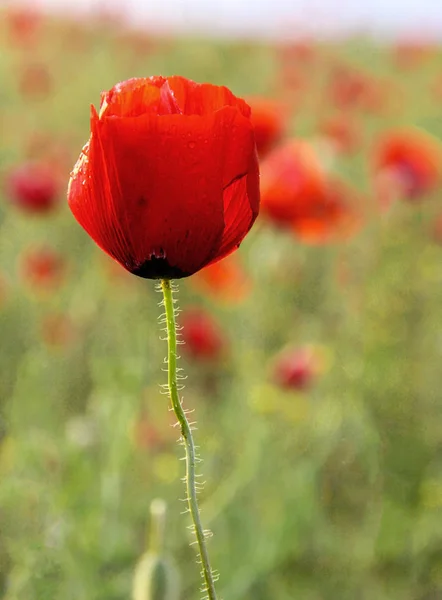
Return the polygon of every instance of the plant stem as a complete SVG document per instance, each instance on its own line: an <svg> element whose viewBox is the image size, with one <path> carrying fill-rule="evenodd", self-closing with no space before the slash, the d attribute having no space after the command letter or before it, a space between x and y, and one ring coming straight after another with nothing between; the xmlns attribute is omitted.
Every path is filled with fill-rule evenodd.
<svg viewBox="0 0 442 600"><path fill-rule="evenodd" d="M162 279L161 284L163 293L168 339L168 387L173 410L178 420L185 448L186 470L185 480L188 506L192 519L202 567L202 575L204 579L207 593L209 600L217 600L213 574L210 564L206 543L206 535L202 527L197 499L196 478L195 470L197 459L191 429L179 397L177 383L177 338L175 316L171 284L170 280Z"/></svg>

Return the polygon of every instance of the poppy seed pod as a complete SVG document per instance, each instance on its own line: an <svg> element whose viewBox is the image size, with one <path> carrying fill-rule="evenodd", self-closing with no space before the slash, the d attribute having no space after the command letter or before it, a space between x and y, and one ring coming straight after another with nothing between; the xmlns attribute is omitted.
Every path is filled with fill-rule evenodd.
<svg viewBox="0 0 442 600"><path fill-rule="evenodd" d="M132 79L118 84L102 95L99 115L92 106L91 135L72 172L68 192L68 200L72 213L80 224L101 248L133 274L150 279L186 277L227 255L237 248L255 221L259 207L259 172L253 127L251 123L249 106L224 87L196 83L181 76Z"/></svg>

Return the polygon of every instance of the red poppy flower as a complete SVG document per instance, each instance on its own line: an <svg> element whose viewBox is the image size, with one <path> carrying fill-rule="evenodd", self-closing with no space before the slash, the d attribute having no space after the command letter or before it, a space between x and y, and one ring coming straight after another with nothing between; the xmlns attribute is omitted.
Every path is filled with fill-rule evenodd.
<svg viewBox="0 0 442 600"><path fill-rule="evenodd" d="M27 162L11 170L6 178L6 192L12 202L25 211L36 213L45 213L51 210L58 204L59 198L59 182L55 173L48 165L35 162Z"/></svg>
<svg viewBox="0 0 442 600"><path fill-rule="evenodd" d="M438 51L437 47L421 40L406 40L399 41L393 49L395 59L397 64L400 68L409 69L422 67L425 62L432 57L433 54Z"/></svg>
<svg viewBox="0 0 442 600"><path fill-rule="evenodd" d="M251 114L251 120L254 127L256 145L260 157L267 153L283 135L286 123L286 111L282 103L270 99L257 97L252 97L247 99L252 111Z"/></svg>
<svg viewBox="0 0 442 600"><path fill-rule="evenodd" d="M345 154L349 154L355 152L360 144L361 140L360 130L356 121L347 115L349 114L342 113L326 119L319 126L320 132L334 143L338 152Z"/></svg>
<svg viewBox="0 0 442 600"><path fill-rule="evenodd" d="M40 63L32 63L24 66L19 74L19 88L22 95L28 99L34 99L46 97L49 95L52 89L52 77L47 65Z"/></svg>
<svg viewBox="0 0 442 600"><path fill-rule="evenodd" d="M323 195L325 187L325 175L318 159L312 147L306 141L290 141L271 152L262 163L261 192L261 208L264 215L277 225L284 226L291 226L294 221L314 199Z"/></svg>
<svg viewBox="0 0 442 600"><path fill-rule="evenodd" d="M29 250L21 257L21 270L23 279L33 287L43 289L53 289L60 285L63 277L65 264L62 257L49 247L42 247Z"/></svg>
<svg viewBox="0 0 442 600"><path fill-rule="evenodd" d="M286 61L290 63L299 63L303 65L311 66L317 57L317 50L312 40L304 40L302 41L286 43L279 47L279 57L281 61Z"/></svg>
<svg viewBox="0 0 442 600"><path fill-rule="evenodd" d="M351 109L359 109L376 113L380 112L385 106L386 100L386 89L383 84L364 73L345 65L338 65L332 71L328 89L327 102L332 102L337 108L346 110Z"/></svg>
<svg viewBox="0 0 442 600"><path fill-rule="evenodd" d="M440 179L442 160L442 144L425 132L415 128L410 128L389 132L383 135L376 146L373 159L378 188L382 182L389 181L395 188L396 194L389 192L393 195L403 195L406 199L414 200L432 191L437 185Z"/></svg>
<svg viewBox="0 0 442 600"><path fill-rule="evenodd" d="M245 269L237 259L236 255L232 255L203 269L196 274L192 281L195 286L202 291L210 294L218 300L229 302L239 302L245 298L251 290L251 281Z"/></svg>
<svg viewBox="0 0 442 600"><path fill-rule="evenodd" d="M207 84L199 84L181 77L134 79L121 83L102 95L100 114L92 107L91 138L83 150L71 176L68 193L69 204L74 216L99 246L129 271L143 278L179 278L189 276L205 266L222 258L237 248L255 221L259 207L259 175L256 149L249 106L226 88Z"/></svg>
<svg viewBox="0 0 442 600"><path fill-rule="evenodd" d="M182 313L179 322L182 327L181 338L185 342L184 351L194 359L211 360L216 360L220 358L225 350L226 346L226 341L221 328L211 315L211 314L199 308L192 308Z"/></svg>
<svg viewBox="0 0 442 600"><path fill-rule="evenodd" d="M278 355L273 363L272 378L274 383L282 388L303 391L309 388L313 383L321 369L320 366L320 358L312 347L304 347L300 348L288 348Z"/></svg>
<svg viewBox="0 0 442 600"><path fill-rule="evenodd" d="M306 243L319 244L348 239L357 232L362 223L361 216L356 208L359 198L355 191L337 177L329 177L326 182L324 193L313 200L303 213L294 220L292 226L297 238Z"/></svg>
<svg viewBox="0 0 442 600"><path fill-rule="evenodd" d="M5 20L11 40L14 44L19 45L27 46L34 43L36 41L38 31L41 25L42 15L36 11L35 7L25 6L18 7L10 7L5 14Z"/></svg>
<svg viewBox="0 0 442 600"><path fill-rule="evenodd" d="M300 240L311 243L320 243L347 236L354 231L357 220L355 213L351 206L351 194L344 184L338 180L327 176L320 163L312 147L306 141L291 141L271 153L262 164L262 213L276 224L293 230Z"/></svg>

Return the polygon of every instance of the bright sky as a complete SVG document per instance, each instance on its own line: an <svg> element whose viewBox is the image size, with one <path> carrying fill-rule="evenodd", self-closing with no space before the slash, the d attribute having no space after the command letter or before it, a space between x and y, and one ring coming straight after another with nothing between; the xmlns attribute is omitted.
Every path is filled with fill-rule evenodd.
<svg viewBox="0 0 442 600"><path fill-rule="evenodd" d="M269 34L292 31L300 26L305 31L334 31L338 30L365 31L382 34L387 33L411 33L417 36L435 35L442 38L442 0L27 0L27 2L60 10L92 10L101 6L122 10L138 23L144 22L152 26L167 27L189 30L208 30L212 32L226 33L245 32L261 34Z"/></svg>

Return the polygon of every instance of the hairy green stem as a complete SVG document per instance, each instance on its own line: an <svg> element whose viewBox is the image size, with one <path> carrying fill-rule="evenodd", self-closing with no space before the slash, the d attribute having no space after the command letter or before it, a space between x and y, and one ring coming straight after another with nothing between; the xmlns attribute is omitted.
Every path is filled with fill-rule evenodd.
<svg viewBox="0 0 442 600"><path fill-rule="evenodd" d="M168 387L173 410L178 420L185 448L186 468L186 477L185 477L188 506L192 519L202 567L202 573L205 583L208 599L213 600L217 599L214 583L214 578L209 559L206 543L206 535L202 527L197 499L196 468L197 459L191 429L179 397L177 382L177 338L175 316L171 284L170 280L162 279L161 284L163 293L168 339Z"/></svg>

